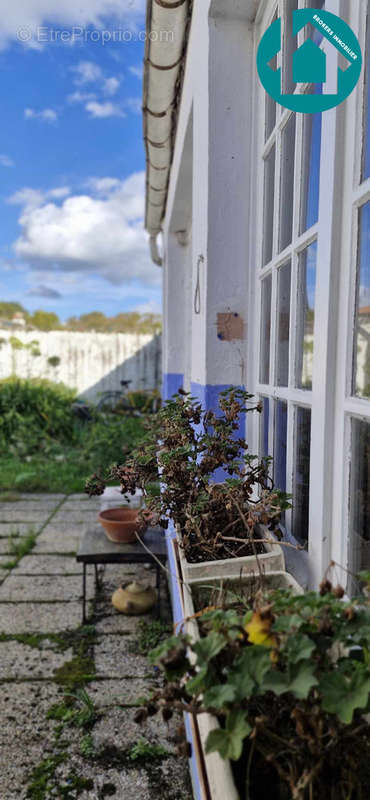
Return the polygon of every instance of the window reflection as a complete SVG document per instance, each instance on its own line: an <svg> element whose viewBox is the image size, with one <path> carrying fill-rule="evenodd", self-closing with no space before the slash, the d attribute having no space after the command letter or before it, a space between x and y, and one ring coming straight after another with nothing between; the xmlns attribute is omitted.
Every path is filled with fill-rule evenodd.
<svg viewBox="0 0 370 800"><path fill-rule="evenodd" d="M263 258L263 266L271 261L273 248L273 229L274 207L275 183L275 144L271 149L265 160L264 169L264 217Z"/></svg>
<svg viewBox="0 0 370 800"><path fill-rule="evenodd" d="M319 203L320 173L321 140L322 122L322 114L309 114L305 115L304 126L303 149L302 180L301 219L300 233L303 233L318 221Z"/></svg>
<svg viewBox="0 0 370 800"><path fill-rule="evenodd" d="M260 420L260 454L261 458L266 458L270 455L269 450L269 430L270 408L270 400L266 397L261 397L262 410Z"/></svg>
<svg viewBox="0 0 370 800"><path fill-rule="evenodd" d="M363 173L362 178L364 180L370 177L370 16L367 25L367 42L366 46L367 50L366 63L365 91L364 108L364 126L363 163Z"/></svg>
<svg viewBox="0 0 370 800"><path fill-rule="evenodd" d="M314 242L301 253L299 261L298 280L297 328L297 365L296 363L297 387L312 390L314 340L315 302L316 273L317 251L317 242Z"/></svg>
<svg viewBox="0 0 370 800"><path fill-rule="evenodd" d="M356 313L354 353L354 391L357 396L364 397L370 397L370 201L359 210L359 234Z"/></svg>
<svg viewBox="0 0 370 800"><path fill-rule="evenodd" d="M301 407L297 407L296 412L295 425L294 462L293 501L293 533L297 540L302 543L306 543L308 539L309 519L309 499L310 455L311 425L311 410Z"/></svg>
<svg viewBox="0 0 370 800"><path fill-rule="evenodd" d="M290 327L290 304L291 282L291 267L290 262L282 266L278 271L278 320L277 343L277 385L287 387L289 376L289 349Z"/></svg>
<svg viewBox="0 0 370 800"><path fill-rule="evenodd" d="M352 454L350 500L350 542L349 563L351 572L355 574L364 569L370 569L370 422L358 419L352 419Z"/></svg>
<svg viewBox="0 0 370 800"><path fill-rule="evenodd" d="M281 144L281 182L280 219L279 244L279 251L283 250L292 242L293 224L294 175L295 145L296 119L296 115L292 114L284 128L282 133Z"/></svg>
<svg viewBox="0 0 370 800"><path fill-rule="evenodd" d="M271 305L272 279L271 274L262 281L262 292L261 323L261 348L260 371L260 383L269 384L270 360L271 319Z"/></svg>
<svg viewBox="0 0 370 800"><path fill-rule="evenodd" d="M284 401L277 401L275 412L275 431L274 454L274 482L276 487L282 491L286 491L286 474L287 452L287 403Z"/></svg>

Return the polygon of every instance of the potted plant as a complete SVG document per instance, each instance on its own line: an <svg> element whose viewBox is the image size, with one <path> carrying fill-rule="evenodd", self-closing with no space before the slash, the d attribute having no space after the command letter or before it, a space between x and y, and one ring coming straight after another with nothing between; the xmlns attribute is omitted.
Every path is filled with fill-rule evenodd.
<svg viewBox="0 0 370 800"><path fill-rule="evenodd" d="M256 572L258 555L261 570L284 570L284 553L271 534L277 529L282 511L289 506L287 495L273 488L268 472L268 459L261 460L248 452L248 445L240 433L241 420L248 414L261 411L260 405L253 400L253 396L238 387L219 393L219 412L205 411L191 395L181 392L164 406L149 425L149 434L125 465L115 465L106 476L95 475L87 484L87 492L98 494L103 491L107 480L119 480L123 493L133 495L138 487L142 489L147 507L156 513L163 527L167 527L169 517L175 523L180 543L180 554L183 580L190 582L197 578L222 576L225 572L237 575L243 566L244 571ZM162 491L158 497L148 497L146 486L158 477L158 469L162 480Z"/></svg>
<svg viewBox="0 0 370 800"><path fill-rule="evenodd" d="M168 720L174 711L184 711L196 716L207 735L205 746L211 800L256 800L268 796L270 800L346 800L361 800L365 797L370 775L370 723L366 714L370 709L370 609L366 598L343 603L344 590L324 580L320 591L297 595L291 590L270 590L267 577L257 591L228 586L221 597L219 592L212 598L213 606L197 614L198 629L180 633L161 644L151 655L151 660L163 670L167 681L165 687L152 695L147 709L141 709L137 717L138 722L159 711Z"/></svg>

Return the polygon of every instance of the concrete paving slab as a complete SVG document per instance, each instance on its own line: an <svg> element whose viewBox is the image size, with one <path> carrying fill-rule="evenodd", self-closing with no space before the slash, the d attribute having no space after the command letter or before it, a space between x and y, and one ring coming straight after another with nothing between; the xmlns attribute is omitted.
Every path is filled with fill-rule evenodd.
<svg viewBox="0 0 370 800"><path fill-rule="evenodd" d="M58 633L69 630L73 630L81 624L82 611L81 604L77 602L65 603L43 603L41 604L28 602L26 603L4 603L0 604L0 633L14 634L38 632L39 633Z"/></svg>
<svg viewBox="0 0 370 800"><path fill-rule="evenodd" d="M15 537L28 535L31 532L37 532L41 529L42 525L41 523L29 523L25 522L23 523L17 522L15 523L0 523L0 541L4 538L9 538L9 536L15 536Z"/></svg>
<svg viewBox="0 0 370 800"><path fill-rule="evenodd" d="M155 677L155 672L153 666L148 663L147 659L142 656L133 654L129 652L130 645L135 641L134 637L111 635L102 636L94 648L94 654L96 670L96 674L100 676L121 678L123 676L138 678L148 676Z"/></svg>
<svg viewBox="0 0 370 800"><path fill-rule="evenodd" d="M59 653L55 652L54 648L47 648L43 647L40 651L37 647L32 647L16 641L0 642L0 680L19 679L27 679L52 678L54 670L59 668L66 662L72 659L73 655L73 650L68 650L63 653Z"/></svg>
<svg viewBox="0 0 370 800"><path fill-rule="evenodd" d="M75 558L61 555L44 555L36 553L22 558L18 565L13 571L13 575L33 575L37 574L50 575L61 575L82 574L82 566L76 562ZM4 556L0 556L0 569L2 557L6 560Z"/></svg>
<svg viewBox="0 0 370 800"><path fill-rule="evenodd" d="M96 681L89 684L88 689L88 693L93 699L97 707L101 709L108 706L121 705L129 705L137 703L139 698L149 696L151 692L158 688L158 681L133 677L132 679L108 679Z"/></svg>
<svg viewBox="0 0 370 800"><path fill-rule="evenodd" d="M35 682L26 683L5 683L0 686L0 707L2 713L0 731L0 797L4 800L10 800L14 797L21 800L26 797L26 789L32 769L52 752L51 744L53 728L55 723L45 718L49 707L60 700L60 688L51 683Z"/></svg>
<svg viewBox="0 0 370 800"><path fill-rule="evenodd" d="M52 509L42 509L33 510L35 509L28 510L24 508L18 508L18 503L10 510L6 512L0 503L0 523L10 523L14 524L21 522L31 525L35 523L45 523L52 512Z"/></svg>
<svg viewBox="0 0 370 800"><path fill-rule="evenodd" d="M64 506L62 506L60 510L54 516L52 521L55 526L62 522L63 525L70 524L79 524L88 526L97 522L97 512L93 510L92 511L82 508L81 510L77 509L76 511L64 511Z"/></svg>
<svg viewBox="0 0 370 800"><path fill-rule="evenodd" d="M33 554L47 554L51 555L55 554L68 555L74 558L79 548L80 542L80 538L76 537L66 536L62 538L45 540L39 537L35 546L33 549Z"/></svg>
<svg viewBox="0 0 370 800"><path fill-rule="evenodd" d="M139 617L127 616L115 611L110 603L110 606L106 605L104 612L102 612L101 606L97 604L97 615L96 629L99 634L117 634L136 633ZM144 617L147 619L150 617Z"/></svg>
<svg viewBox="0 0 370 800"><path fill-rule="evenodd" d="M49 576L23 576L11 574L0 588L0 602L27 602L44 601L48 602L61 601L76 601L82 599L82 579L78 576L63 576L59 575ZM92 599L95 595L95 589L92 574L87 578L87 598Z"/></svg>

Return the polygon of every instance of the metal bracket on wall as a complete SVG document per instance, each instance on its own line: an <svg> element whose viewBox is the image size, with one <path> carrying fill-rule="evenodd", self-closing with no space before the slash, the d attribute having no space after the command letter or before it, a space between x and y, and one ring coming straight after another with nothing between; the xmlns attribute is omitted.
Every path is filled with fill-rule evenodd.
<svg viewBox="0 0 370 800"><path fill-rule="evenodd" d="M197 262L196 286L195 290L194 299L194 314L199 315L201 311L201 304L200 281L200 266L204 261L204 255L199 255Z"/></svg>

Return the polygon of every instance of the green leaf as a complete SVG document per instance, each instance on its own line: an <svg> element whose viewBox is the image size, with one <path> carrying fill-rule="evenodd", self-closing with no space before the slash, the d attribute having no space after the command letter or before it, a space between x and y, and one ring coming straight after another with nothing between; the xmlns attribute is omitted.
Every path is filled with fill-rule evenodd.
<svg viewBox="0 0 370 800"><path fill-rule="evenodd" d="M283 652L288 656L288 662L294 664L306 659L309 659L315 649L315 644L308 636L301 634L293 634L289 637Z"/></svg>
<svg viewBox="0 0 370 800"><path fill-rule="evenodd" d="M340 720L346 724L350 724L352 722L354 711L359 708L367 708L369 702L370 686L370 676L368 668L365 665L355 662L351 668L355 671L351 676L342 674L339 671L325 674L321 680L319 686L323 699L322 705L324 710L337 715Z"/></svg>
<svg viewBox="0 0 370 800"><path fill-rule="evenodd" d="M242 754L243 744L245 739L251 731L251 727L245 717L245 712L241 711L233 711L228 715L225 729L216 729L209 734L206 744L206 753L218 752L223 759L238 760Z"/></svg>
<svg viewBox="0 0 370 800"><path fill-rule="evenodd" d="M228 682L235 686L238 700L242 700L252 695L256 689L263 681L265 674L270 670L271 666L270 652L264 648L257 646L252 646L245 649L241 656L237 659L236 667L230 674Z"/></svg>
<svg viewBox="0 0 370 800"><path fill-rule="evenodd" d="M235 687L229 684L219 684L221 685L212 686L204 695L204 702L207 707L212 707L218 709L222 709L229 703L234 702L236 695L236 691Z"/></svg>
<svg viewBox="0 0 370 800"><path fill-rule="evenodd" d="M265 675L262 686L262 691L271 691L279 696L284 693L289 692L299 699L306 699L312 687L319 684L313 672L313 667L303 662L294 667L288 672L282 672L278 670L272 670Z"/></svg>
<svg viewBox="0 0 370 800"><path fill-rule="evenodd" d="M216 631L212 631L208 636L195 643L193 649L197 656L199 666L206 665L210 661L225 647L226 643L225 637Z"/></svg>
<svg viewBox="0 0 370 800"><path fill-rule="evenodd" d="M272 630L278 632L292 632L298 630L304 624L304 620L297 614L291 615L283 615L276 620L273 625Z"/></svg>

